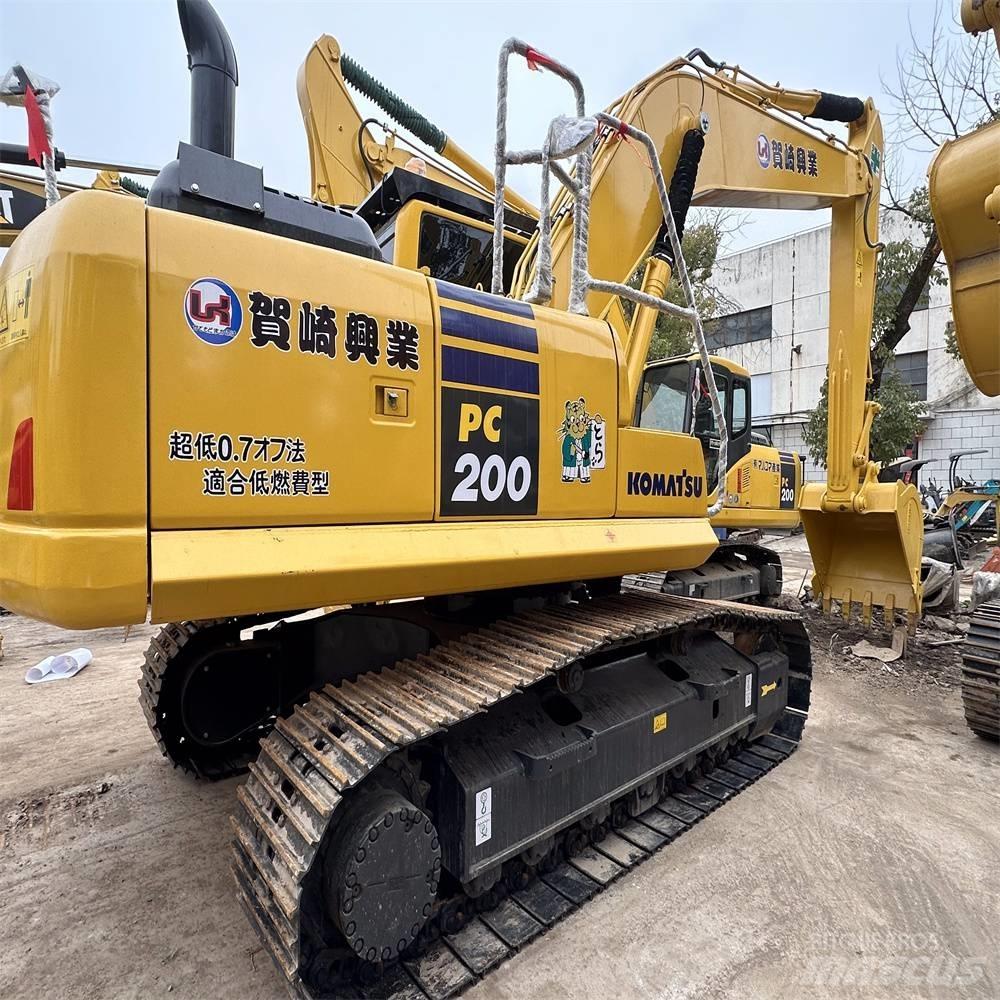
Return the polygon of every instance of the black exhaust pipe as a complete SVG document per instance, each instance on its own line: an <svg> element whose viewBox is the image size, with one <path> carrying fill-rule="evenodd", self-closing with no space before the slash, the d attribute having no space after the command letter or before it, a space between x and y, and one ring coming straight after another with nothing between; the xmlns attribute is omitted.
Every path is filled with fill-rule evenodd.
<svg viewBox="0 0 1000 1000"><path fill-rule="evenodd" d="M190 106L191 110L190 141L193 145L230 158L234 156L235 112L235 95L238 84L238 71L235 50L226 28L208 0L178 0L178 10L191 76Z"/></svg>
<svg viewBox="0 0 1000 1000"><path fill-rule="evenodd" d="M235 50L226 28L208 0L176 0L191 74L191 124L190 143L179 142L177 158L163 166L150 188L145 204L152 208L179 212L232 226L236 226L382 261L382 254L368 224L361 217L339 208L323 205L264 187L263 169L234 159L235 101L238 74Z"/></svg>

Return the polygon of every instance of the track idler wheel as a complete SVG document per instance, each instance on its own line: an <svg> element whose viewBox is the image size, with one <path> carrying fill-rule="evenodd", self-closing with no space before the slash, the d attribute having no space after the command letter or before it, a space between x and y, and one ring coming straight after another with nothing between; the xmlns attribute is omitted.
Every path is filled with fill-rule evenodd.
<svg viewBox="0 0 1000 1000"><path fill-rule="evenodd" d="M434 824L422 811L396 791L378 790L363 796L345 818L329 848L325 869L327 911L353 952L366 962L384 962L394 960L417 938L432 913L441 872L440 842Z"/></svg>

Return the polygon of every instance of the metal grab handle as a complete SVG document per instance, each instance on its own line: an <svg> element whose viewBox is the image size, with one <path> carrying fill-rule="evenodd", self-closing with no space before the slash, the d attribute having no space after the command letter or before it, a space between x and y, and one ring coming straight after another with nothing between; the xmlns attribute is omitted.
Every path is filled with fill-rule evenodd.
<svg viewBox="0 0 1000 1000"><path fill-rule="evenodd" d="M506 168L509 163L531 162L521 154L510 155L507 146L507 112L509 59L512 54L522 55L531 66L543 66L569 83L575 94L577 116L582 118L586 112L583 85L576 73L557 60L535 49L522 40L511 37L501 46L498 61L497 107L497 128L495 148L493 268L491 292L503 295L503 246ZM574 265L579 252L585 255L588 221L582 217L578 199L574 211ZM577 183L589 192L590 180L590 157L578 156Z"/></svg>

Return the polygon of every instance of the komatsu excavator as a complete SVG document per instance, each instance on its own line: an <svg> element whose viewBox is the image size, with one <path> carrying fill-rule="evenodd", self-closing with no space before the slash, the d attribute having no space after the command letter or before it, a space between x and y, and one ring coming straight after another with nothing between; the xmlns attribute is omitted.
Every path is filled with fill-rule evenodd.
<svg viewBox="0 0 1000 1000"><path fill-rule="evenodd" d="M391 168L410 161L415 150L398 146L395 135L378 144L356 109L348 87L358 89L390 117L456 166L468 167L469 157L447 136L355 62L328 34L313 44L298 76L298 94L308 137L314 198L326 202L335 197L357 200L384 250L396 264L465 285L489 284L493 211L486 189L492 177L481 167L473 173L483 185L477 193L444 163L426 163L426 178ZM844 166L849 155L833 136L814 132L812 140L824 149L822 164L815 148L774 133L755 132L754 155L745 161L710 139L704 174L698 174L709 125L756 104L762 129L771 128L763 114L770 106L827 117L864 116L863 102L773 88L739 70L721 66L699 50L641 81L613 107L631 120L639 114L658 138L669 134L679 149L671 197L681 235L689 204L812 209L846 197L851 183L867 182L867 167L850 183ZM799 524L804 481L802 457L752 441L751 382L747 370L724 357L709 360L723 398L728 434L724 507L715 511L711 524L721 535L747 528L791 529ZM607 319L628 349L629 397L635 400L637 425L697 435L712 482L721 444L700 356L644 365L658 309L641 303L627 320L620 296L588 296L589 309ZM651 175L635 151L610 142L596 153L593 231L599 234L602 273L620 282L639 269L645 272L644 288L662 293L671 275L666 230L650 203ZM868 563L864 545L832 557L819 520L811 536L827 569L813 583L818 592L869 619L873 604L908 613L913 624L920 609L919 564L913 569L913 497L906 496L902 548L893 542ZM782 567L778 553L735 536L697 567L628 575L626 586L701 597L773 599L782 593ZM518 211L506 213L504 291L525 295L533 274L535 211L518 199ZM565 190L554 205L556 266L565 271L573 233ZM870 414L847 427L842 439L857 440L855 455L867 455L867 431L878 404L869 404ZM853 224L842 215L831 236L831 245L842 246L854 237ZM695 70L680 96L684 115L673 104L676 72L684 66ZM864 413L854 392L834 414ZM556 306L566 308L565 273L556 277ZM844 322L852 308L842 293L837 321ZM885 566L887 578L868 586L877 566ZM877 204L880 174L874 171L871 197ZM725 184L702 183L725 170ZM631 193L609 202L608 191ZM881 162L881 133L873 141ZM887 490L882 496L891 509L895 501ZM870 502L864 486L858 503ZM875 222L865 232L874 240ZM869 335L857 330L858 344Z"/></svg>
<svg viewBox="0 0 1000 1000"><path fill-rule="evenodd" d="M928 171L930 204L948 268L956 339L975 386L987 396L1000 396L1000 121L993 121L954 141L946 142L937 152ZM994 741L1000 740L1000 603L989 603L975 610L963 651L962 693L967 724L976 735ZM968 33L993 32L1000 56L1000 0L962 0L961 23Z"/></svg>
<svg viewBox="0 0 1000 1000"><path fill-rule="evenodd" d="M0 465L9 481L0 523L0 604L67 628L168 621L145 657L140 700L164 752L178 765L211 778L248 770L234 819L233 865L240 901L294 995L449 996L784 759L801 738L810 696L809 646L799 615L773 608L620 590L623 575L701 566L718 545L711 518L725 509L729 445L740 437L738 392L720 390L697 310L662 299L672 270L689 289L677 225L690 203L832 208L830 483L802 489L803 516L824 597L909 611L919 607L920 510L911 486L877 483L866 449L873 405L864 401L874 277L881 128L872 102L773 88L734 69L677 59L602 113L587 115L581 80L559 62L513 39L502 48L496 165L491 174L438 132L427 142L465 172L461 185L436 179L450 169L406 161L309 201L266 187L261 170L234 159L235 50L206 0L179 2L192 77L191 135L142 201L95 190L75 192L29 224L0 265L0 291L9 307L0 331ZM520 56L565 78L573 93L572 114L555 120L539 150L510 152L505 141L507 63ZM656 311L676 311L695 328L698 399L683 401L645 360ZM538 213L506 189L508 164L540 162L543 191ZM713 471L700 438L701 378L719 442ZM849 123L846 143L811 129L796 112ZM640 291L621 284L653 246ZM553 175L569 193L547 198ZM640 306L625 324L621 298Z"/></svg>

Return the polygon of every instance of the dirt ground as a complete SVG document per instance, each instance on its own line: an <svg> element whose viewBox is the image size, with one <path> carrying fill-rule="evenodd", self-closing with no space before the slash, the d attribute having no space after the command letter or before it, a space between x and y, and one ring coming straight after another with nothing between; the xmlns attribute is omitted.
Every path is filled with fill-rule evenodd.
<svg viewBox="0 0 1000 1000"><path fill-rule="evenodd" d="M473 1000L608 997L674 998L759 997L994 997L1000 994L1000 750L967 732L950 667L922 672L919 649L891 675L876 661L853 661L832 623L811 621L817 661L812 712L802 747L790 760L526 949L466 995ZM0 996L79 998L277 998L285 993L239 910L228 870L229 812L237 782L203 785L183 777L159 756L136 701L138 664L151 629L74 634L14 618L3 618L5 657L0 667ZM49 652L74 648L82 640L94 650L95 661L73 680L31 687L22 682L26 669Z"/></svg>

